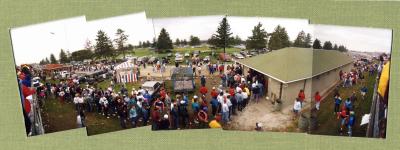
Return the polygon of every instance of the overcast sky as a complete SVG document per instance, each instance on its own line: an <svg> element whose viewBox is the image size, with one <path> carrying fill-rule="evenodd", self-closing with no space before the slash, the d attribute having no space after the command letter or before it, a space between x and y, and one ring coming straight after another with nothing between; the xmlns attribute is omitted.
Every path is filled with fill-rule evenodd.
<svg viewBox="0 0 400 150"><path fill-rule="evenodd" d="M168 33L169 33L170 37L173 41L174 43L176 38L189 40L190 35L192 35L196 36L200 38L200 40L206 40L211 37L211 35L215 33L220 22L224 16L222 15L218 15L220 16L204 16L184 17L164 18L160 18L148 19L150 20L154 23L154 27L156 34L157 38L162 28L165 28Z"/></svg>
<svg viewBox="0 0 400 150"><path fill-rule="evenodd" d="M13 28L11 30L11 36L13 48L16 64L18 65L26 63L37 63L41 60L48 57L53 53L57 59L61 49L73 51L77 49L82 49L85 41L86 35L85 29L86 21L85 15L78 17L71 18L43 23L21 27Z"/></svg>
<svg viewBox="0 0 400 150"><path fill-rule="evenodd" d="M279 25L285 28L288 34L291 41L295 40L299 32L303 30L304 32L309 33L313 36L313 32L312 29L309 25L309 20L305 19L298 19L280 18L258 17L246 17L228 16L228 21L231 27L231 30L234 36L238 35L242 40L246 40L248 37L252 35L252 31L254 27L255 26L260 22L265 30L268 32L266 33L272 33L277 26Z"/></svg>
<svg viewBox="0 0 400 150"><path fill-rule="evenodd" d="M58 60L61 49L68 50L72 52L83 49L87 40L90 40L92 44L95 44L96 33L101 29L111 38L111 40L115 39L115 34L118 28L121 28L129 36L127 44L137 45L139 41L152 40L154 36L153 30L151 22L148 22L145 12L138 13L120 16L96 20L86 22L85 16L70 18L21 27L11 29L11 34L16 64L18 65L26 63L39 63L39 61L49 56L52 52Z"/></svg>
<svg viewBox="0 0 400 150"><path fill-rule="evenodd" d="M113 17L102 19L90 21L87 22L87 37L94 45L96 37L98 31L103 30L112 40L116 38L115 34L117 29L121 29L125 31L125 34L129 36L128 39L127 44L138 45L139 41L143 41L152 40L154 36L153 28L151 22L148 22L145 12L140 12L142 13L138 13L120 16Z"/></svg>
<svg viewBox="0 0 400 150"><path fill-rule="evenodd" d="M322 25L311 25L314 29L314 36L319 39L322 43L326 41L330 41L333 43L337 43L338 45L342 45L346 46L349 50L371 52L381 52L390 53L391 49L392 37L392 30L388 29L369 28L363 27L350 27L344 26Z"/></svg>

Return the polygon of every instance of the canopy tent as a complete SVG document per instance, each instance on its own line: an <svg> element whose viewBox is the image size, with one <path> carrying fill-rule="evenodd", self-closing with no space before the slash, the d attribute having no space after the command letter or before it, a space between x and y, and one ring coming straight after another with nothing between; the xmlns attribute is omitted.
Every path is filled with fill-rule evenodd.
<svg viewBox="0 0 400 150"><path fill-rule="evenodd" d="M114 68L116 72L115 73L116 78L118 83L125 83L136 82L138 79L138 70L136 66L131 61L127 61L118 65Z"/></svg>

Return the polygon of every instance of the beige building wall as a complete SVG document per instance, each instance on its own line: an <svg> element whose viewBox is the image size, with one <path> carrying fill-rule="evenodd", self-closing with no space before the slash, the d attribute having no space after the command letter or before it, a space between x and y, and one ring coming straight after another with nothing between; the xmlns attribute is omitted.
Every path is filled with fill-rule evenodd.
<svg viewBox="0 0 400 150"><path fill-rule="evenodd" d="M321 96L326 96L333 87L334 86L340 81L339 74L340 70L344 71L342 72L347 72L351 71L352 65L353 64L349 64L336 69L335 69L325 73L313 78L312 91L312 92L314 96L315 92L319 91Z"/></svg>

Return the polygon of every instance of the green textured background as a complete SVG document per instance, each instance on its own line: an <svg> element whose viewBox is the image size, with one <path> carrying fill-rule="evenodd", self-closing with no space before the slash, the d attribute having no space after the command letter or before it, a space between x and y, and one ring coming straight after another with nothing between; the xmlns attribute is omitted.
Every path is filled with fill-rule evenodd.
<svg viewBox="0 0 400 150"><path fill-rule="evenodd" d="M35 149L75 149L209 149L213 148L224 149L349 149L400 149L399 143L400 129L398 125L400 120L399 93L399 71L398 66L400 39L400 2L388 1L352 1L348 0L334 1L322 0L318 1L310 0L301 1L277 0L273 1L251 0L232 1L228 0L197 0L193 1L175 0L162 0L156 1L144 0L140 1L134 0L113 1L99 0L37 0L33 1L1 0L0 5L0 105L0 149L22 149L26 150ZM148 17L162 17L227 14L232 15L301 18L309 18L312 23L389 28L394 29L393 36L392 66L390 87L389 118L388 122L387 139L352 138L329 136L323 136L293 133L263 132L240 132L216 130L191 130L164 132L153 132L148 128L141 128L97 135L88 137L84 128L26 138L15 75L13 57L8 29L14 27L71 17L85 15L88 20L138 12L145 10Z"/></svg>

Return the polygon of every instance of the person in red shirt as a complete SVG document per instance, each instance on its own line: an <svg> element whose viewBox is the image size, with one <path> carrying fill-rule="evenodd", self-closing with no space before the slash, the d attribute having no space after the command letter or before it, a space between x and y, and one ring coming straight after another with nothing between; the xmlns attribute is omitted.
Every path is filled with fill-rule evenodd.
<svg viewBox="0 0 400 150"><path fill-rule="evenodd" d="M161 100L164 101L166 96L166 92L164 88L163 87L160 91Z"/></svg>
<svg viewBox="0 0 400 150"><path fill-rule="evenodd" d="M220 65L219 67L219 71L221 75L224 71L224 65Z"/></svg>
<svg viewBox="0 0 400 150"><path fill-rule="evenodd" d="M305 97L304 90L300 90L299 94L298 95L299 101L300 99L301 105L302 105L305 99Z"/></svg>
<svg viewBox="0 0 400 150"><path fill-rule="evenodd" d="M315 106L316 110L319 110L320 109L320 105L321 97L318 91L315 93L314 100L315 98L315 104L316 102Z"/></svg>
<svg viewBox="0 0 400 150"><path fill-rule="evenodd" d="M218 94L218 92L217 92L215 87L213 87L211 93L212 98L217 98Z"/></svg>
<svg viewBox="0 0 400 150"><path fill-rule="evenodd" d="M206 95L208 93L208 89L204 86L203 85L200 89L200 93L203 95Z"/></svg>
<svg viewBox="0 0 400 150"><path fill-rule="evenodd" d="M229 93L231 97L234 97L235 95L235 89L232 85L229 90Z"/></svg>
<svg viewBox="0 0 400 150"><path fill-rule="evenodd" d="M158 130L159 124L160 126L161 119L160 114L158 110L158 107L154 107L154 109L152 113L152 122L153 120L152 126L152 130Z"/></svg>

